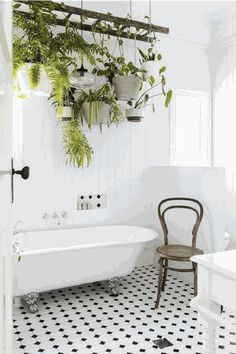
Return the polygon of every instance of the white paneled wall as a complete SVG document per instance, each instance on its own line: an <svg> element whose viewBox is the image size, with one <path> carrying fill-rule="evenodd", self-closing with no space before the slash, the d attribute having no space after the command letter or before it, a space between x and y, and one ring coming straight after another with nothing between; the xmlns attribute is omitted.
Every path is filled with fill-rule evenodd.
<svg viewBox="0 0 236 354"><path fill-rule="evenodd" d="M89 168L79 169L66 165L61 136L61 127L56 118L55 111L46 98L32 97L23 102L23 158L16 162L20 166L24 163L31 167L31 177L27 182L15 177L15 217L22 220L25 227L41 227L46 224L42 216L45 212L51 215L55 212L60 214L65 210L69 215L62 223L84 225L112 223L125 223L153 227L156 217L154 203L146 198L147 192L143 177L146 170L153 166L169 165L169 111L162 107L159 100L156 112L152 114L151 109L147 108L145 119L140 123L123 122L120 127L104 128L101 135L98 127L94 127L92 132L88 132L87 127L83 127L94 150L93 162ZM168 72L168 85L174 88L210 91L210 83L207 56L207 47L199 44L175 39L172 34L171 39L162 39L160 47ZM109 194L109 208L100 210L76 211L76 201L79 194L100 193ZM148 263L153 263L153 250L150 246L143 256L141 262ZM163 188L155 179L148 187L149 191ZM133 59L133 48L126 44L126 56ZM46 221L50 225L56 224L55 220L51 219ZM128 1L126 5L124 17L127 13Z"/></svg>
<svg viewBox="0 0 236 354"><path fill-rule="evenodd" d="M26 182L21 180L17 181L15 209L24 216L25 222L31 224L33 219L37 224L42 222L41 217L42 212L61 211L65 209L70 213L72 220L80 223L105 221L109 222L123 222L130 219L131 215L136 215L138 210L142 210L142 205L134 205L133 202L140 188L142 173L147 167L162 163L168 164L169 152L168 129L165 135L161 127L169 126L167 112L154 114L149 112L147 118L140 123L130 123L125 121L119 127L103 128L102 135L98 127L94 127L90 133L87 127L83 127L94 150L93 162L89 168L79 169L66 165L64 152L62 147L61 124L57 121L54 110L46 99L34 97L25 101L23 118L24 130L24 162L31 167L31 178ZM81 194L102 193L109 194L109 202L110 208L100 211L76 212L76 196ZM28 218L30 211L32 220ZM141 225L144 220L140 220Z"/></svg>

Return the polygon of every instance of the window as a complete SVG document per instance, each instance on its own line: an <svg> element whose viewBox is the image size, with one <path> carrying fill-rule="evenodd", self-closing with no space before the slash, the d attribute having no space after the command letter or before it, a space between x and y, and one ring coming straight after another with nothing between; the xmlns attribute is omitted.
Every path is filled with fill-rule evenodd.
<svg viewBox="0 0 236 354"><path fill-rule="evenodd" d="M170 143L170 157L171 165L180 166L209 166L211 162L211 123L210 100L210 92L202 92L178 90L174 92L171 110L171 121L170 128L171 132Z"/></svg>

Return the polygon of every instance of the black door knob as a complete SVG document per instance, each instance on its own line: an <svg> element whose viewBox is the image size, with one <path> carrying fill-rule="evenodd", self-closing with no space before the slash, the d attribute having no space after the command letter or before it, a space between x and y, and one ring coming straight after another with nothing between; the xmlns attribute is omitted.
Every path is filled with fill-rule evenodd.
<svg viewBox="0 0 236 354"><path fill-rule="evenodd" d="M15 174L21 175L22 179L27 180L29 178L30 174L30 168L28 166L24 166L21 170L15 170L13 164L13 157L11 160L11 194L12 204L14 201L14 183L13 178Z"/></svg>
<svg viewBox="0 0 236 354"><path fill-rule="evenodd" d="M27 166L26 166L21 169L23 170L17 170L13 169L12 174L15 175L13 174L17 174L21 175L22 179L28 180L27 179L29 178L30 172L30 168Z"/></svg>

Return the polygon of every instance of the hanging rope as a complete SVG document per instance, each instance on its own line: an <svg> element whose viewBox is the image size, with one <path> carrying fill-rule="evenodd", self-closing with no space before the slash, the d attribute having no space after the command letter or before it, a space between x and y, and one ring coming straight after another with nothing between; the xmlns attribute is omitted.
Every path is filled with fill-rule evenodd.
<svg viewBox="0 0 236 354"><path fill-rule="evenodd" d="M149 24L149 39L150 37L149 41L150 43L150 41L151 37L150 39L151 29L151 22L152 24L151 19L152 9L152 5L151 0L149 0L149 22L148 20Z"/></svg>
<svg viewBox="0 0 236 354"><path fill-rule="evenodd" d="M151 25L151 17L152 9L152 5L151 0L149 0L149 25Z"/></svg>
<svg viewBox="0 0 236 354"><path fill-rule="evenodd" d="M82 30L83 22L83 17L82 13L80 17L81 27L81 37L84 38L83 33L83 28ZM83 67L84 60L83 55L81 55L81 63ZM83 11L83 0L81 0L81 8Z"/></svg>
<svg viewBox="0 0 236 354"><path fill-rule="evenodd" d="M137 62L137 54L136 39L136 32L134 35L134 62L135 66ZM130 15L131 21L133 16L132 9L132 0L129 1L130 9Z"/></svg>
<svg viewBox="0 0 236 354"><path fill-rule="evenodd" d="M83 15L80 16L81 24L81 35L83 39L83 31L82 27L83 23ZM83 10L83 0L81 0L81 10Z"/></svg>

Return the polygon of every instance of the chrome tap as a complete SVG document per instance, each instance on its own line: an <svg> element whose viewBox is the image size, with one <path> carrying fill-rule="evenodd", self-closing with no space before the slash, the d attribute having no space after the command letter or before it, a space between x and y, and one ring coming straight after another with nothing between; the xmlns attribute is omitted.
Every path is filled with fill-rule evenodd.
<svg viewBox="0 0 236 354"><path fill-rule="evenodd" d="M57 225L60 225L61 223L60 218L56 212L55 211L52 215L52 218L57 219Z"/></svg>

